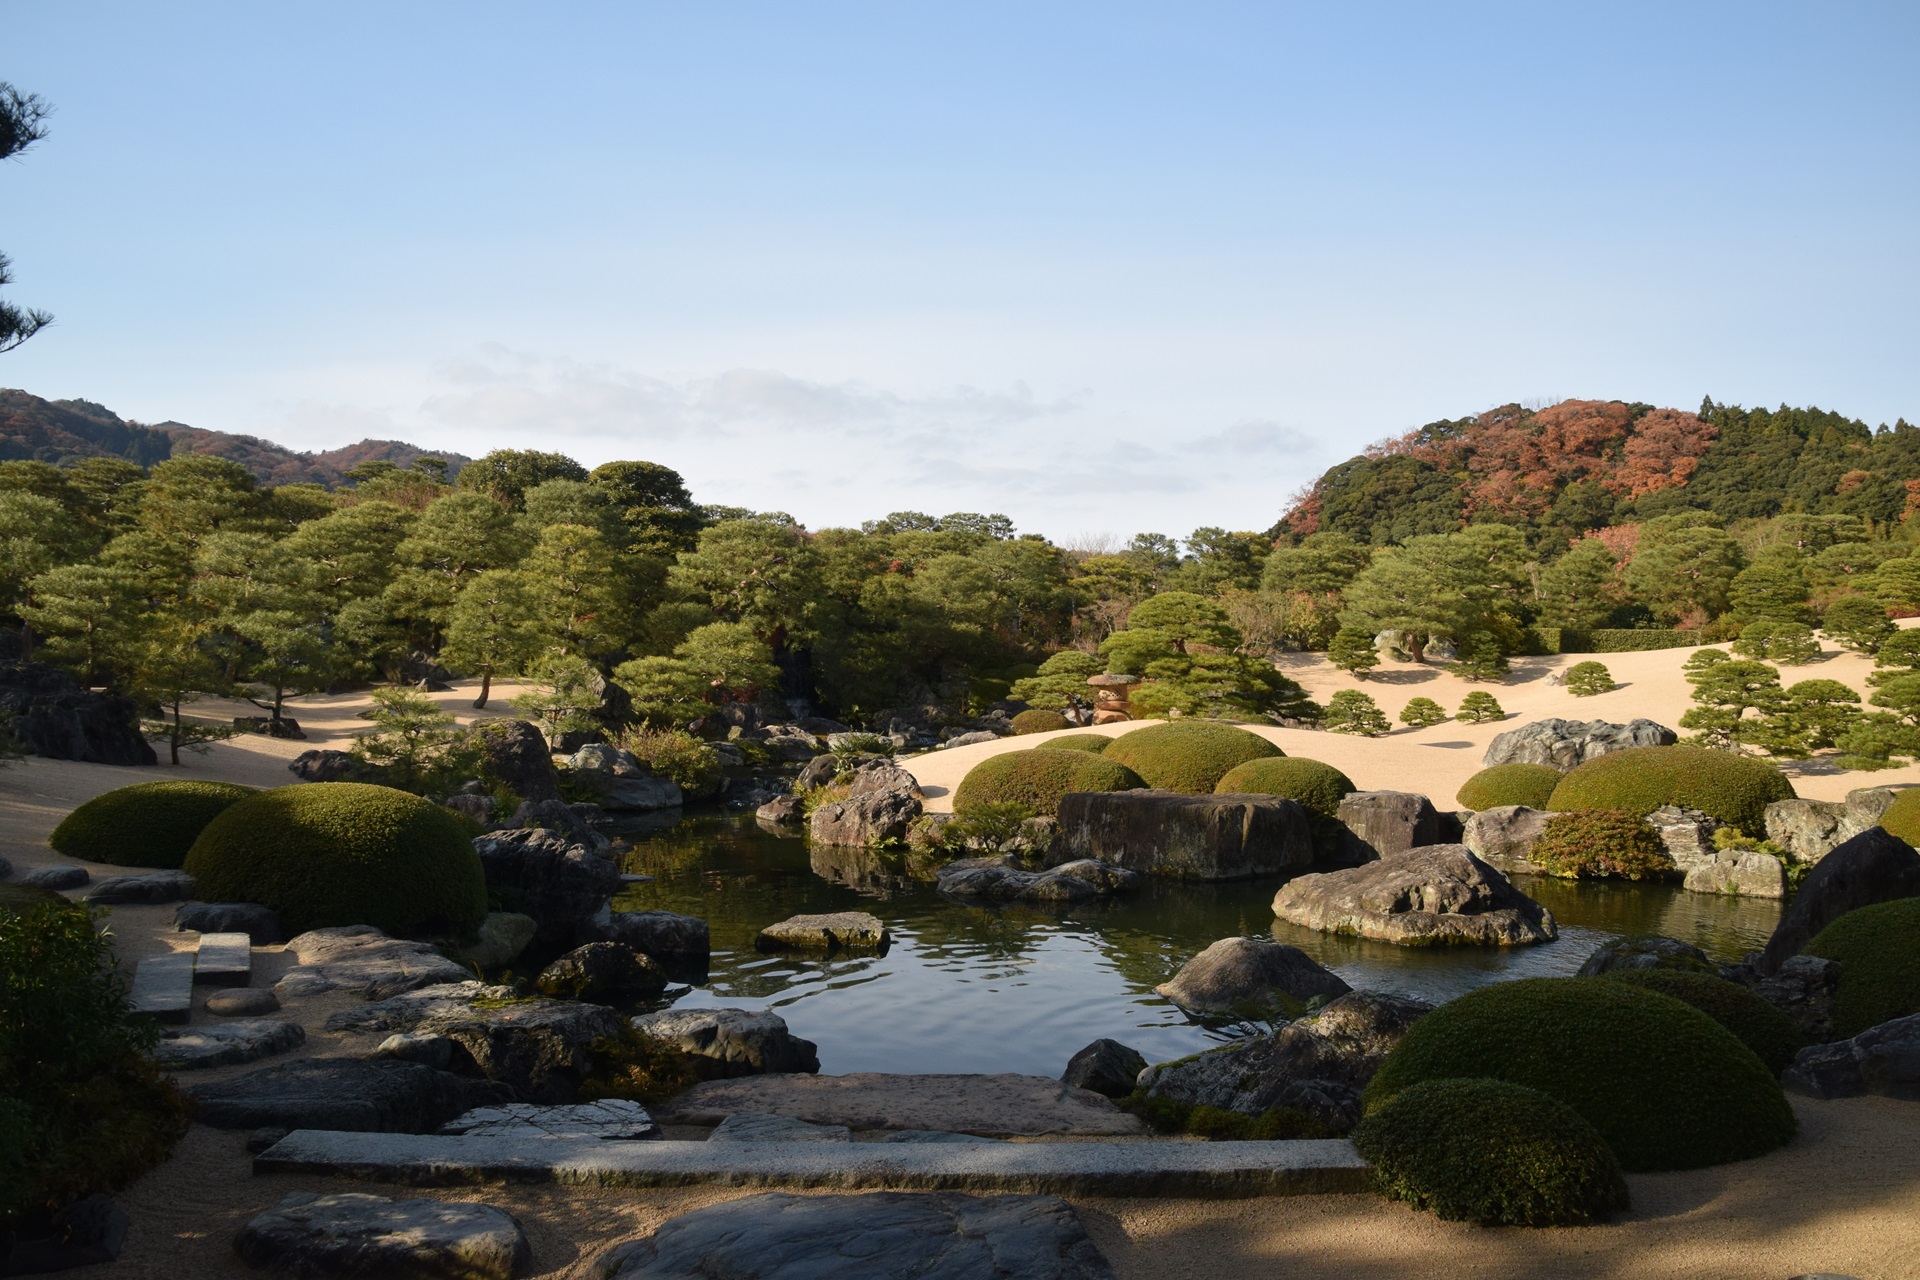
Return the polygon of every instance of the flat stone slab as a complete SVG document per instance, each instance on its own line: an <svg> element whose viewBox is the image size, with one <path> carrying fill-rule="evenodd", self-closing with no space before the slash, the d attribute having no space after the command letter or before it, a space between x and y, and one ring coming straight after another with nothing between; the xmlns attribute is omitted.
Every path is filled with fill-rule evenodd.
<svg viewBox="0 0 1920 1280"><path fill-rule="evenodd" d="M823 951L846 949L887 950L892 940L884 923L868 912L840 912L825 914L797 915L767 927L758 934L755 944L760 951L800 950Z"/></svg>
<svg viewBox="0 0 1920 1280"><path fill-rule="evenodd" d="M1140 1119L1119 1110L1108 1098L1049 1078L1014 1074L904 1074L862 1073L839 1076L787 1074L709 1081L693 1086L656 1110L662 1119L679 1123L716 1124L731 1115L743 1113L786 1116L816 1124L843 1125L853 1130L918 1129L970 1133L982 1136L1131 1136L1148 1132Z"/></svg>
<svg viewBox="0 0 1920 1280"><path fill-rule="evenodd" d="M167 1032L154 1050L153 1057L160 1066L175 1071L202 1069L246 1063L290 1049L304 1042L305 1032L301 1025L290 1021L266 1019L247 1019Z"/></svg>
<svg viewBox="0 0 1920 1280"><path fill-rule="evenodd" d="M195 983L245 988L250 982L252 965L251 941L248 933L203 933L199 942L195 970Z"/></svg>
<svg viewBox="0 0 1920 1280"><path fill-rule="evenodd" d="M819 1197L770 1193L711 1206L669 1219L648 1238L617 1246L598 1261L597 1272L608 1280L783 1280L831 1276L849 1280L957 1280L961 1277L1018 1277L1022 1280L1110 1280L1114 1274L1069 1205L1053 1196L906 1195L891 1193Z"/></svg>
<svg viewBox="0 0 1920 1280"><path fill-rule="evenodd" d="M187 1090L199 1101L198 1122L220 1129L313 1128L364 1133L384 1131L430 1131L471 1109L469 1085L454 1075L416 1063L387 1059L308 1058L262 1067L235 1078L192 1085Z"/></svg>
<svg viewBox="0 0 1920 1280"><path fill-rule="evenodd" d="M274 986L281 998L308 996L339 989L352 990L369 1000L378 1000L426 986L470 980L473 974L424 943L389 938L376 928L361 926L346 926L309 931L291 940L285 949L300 963L285 973Z"/></svg>
<svg viewBox="0 0 1920 1280"><path fill-rule="evenodd" d="M843 1125L818 1125L782 1116L742 1113L730 1116L719 1124L708 1137L709 1142L851 1142L851 1132Z"/></svg>
<svg viewBox="0 0 1920 1280"><path fill-rule="evenodd" d="M642 1104L628 1100L610 1099L567 1105L512 1103L473 1109L440 1127L440 1134L485 1137L502 1136L572 1138L625 1141L662 1139L663 1133Z"/></svg>
<svg viewBox="0 0 1920 1280"><path fill-rule="evenodd" d="M130 999L133 1011L148 1014L165 1023L185 1023L191 1017L195 962L195 955L189 952L172 952L143 958L136 966Z"/></svg>
<svg viewBox="0 0 1920 1280"><path fill-rule="evenodd" d="M839 1143L797 1142L724 1143L672 1141L612 1142L589 1138L487 1137L334 1132L296 1130L254 1158L255 1173L335 1174L417 1185L446 1185L505 1180L596 1186L652 1187L696 1185L1013 1192L1033 1194L1189 1197L1237 1197L1358 1192L1367 1188L1368 1167L1347 1140L1212 1142Z"/></svg>
<svg viewBox="0 0 1920 1280"><path fill-rule="evenodd" d="M400 1201L361 1193L322 1195L297 1191L249 1221L234 1239L234 1250L248 1265L303 1276L457 1277L461 1280L507 1280L530 1263L531 1248L516 1219L503 1211L484 1204L421 1199Z"/></svg>

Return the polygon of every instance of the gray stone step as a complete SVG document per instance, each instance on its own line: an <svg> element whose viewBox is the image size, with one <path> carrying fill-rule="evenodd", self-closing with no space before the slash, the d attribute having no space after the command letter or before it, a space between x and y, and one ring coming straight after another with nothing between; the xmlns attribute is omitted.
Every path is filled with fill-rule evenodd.
<svg viewBox="0 0 1920 1280"><path fill-rule="evenodd" d="M199 984L212 984L227 987L247 987L251 982L251 942L248 933L203 933L199 941L194 981Z"/></svg>
<svg viewBox="0 0 1920 1280"><path fill-rule="evenodd" d="M254 1159L254 1172L336 1174L418 1185L448 1185L499 1179L599 1186L655 1187L705 1183L736 1186L1011 1192L1068 1195L1231 1197L1358 1192L1367 1186L1367 1165L1346 1140L1214 1142L1169 1141L978 1143L884 1143L621 1141L540 1136L455 1136L341 1132L298 1129Z"/></svg>
<svg viewBox="0 0 1920 1280"><path fill-rule="evenodd" d="M131 993L131 1006L137 1012L146 1013L165 1023L184 1023L190 1020L196 956L190 952L171 952L145 958L137 963Z"/></svg>

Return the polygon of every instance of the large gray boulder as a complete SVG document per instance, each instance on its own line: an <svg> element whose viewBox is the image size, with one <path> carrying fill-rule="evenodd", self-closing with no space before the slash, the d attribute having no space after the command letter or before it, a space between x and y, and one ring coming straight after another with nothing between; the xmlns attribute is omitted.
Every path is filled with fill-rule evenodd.
<svg viewBox="0 0 1920 1280"><path fill-rule="evenodd" d="M1298 1111L1331 1133L1346 1133L1360 1118L1362 1091L1390 1050L1432 1006L1416 1000L1374 992L1352 992L1332 1002L1316 1016L1289 1024L1273 1034L1245 1039L1223 1048L1150 1068L1138 1081L1150 1096L1194 1106L1205 1105L1256 1117L1278 1107Z"/></svg>
<svg viewBox="0 0 1920 1280"><path fill-rule="evenodd" d="M328 927L297 935L284 947L298 962L278 979L273 989L280 998L304 997L343 989L373 1001L426 986L467 980L472 976L466 968L421 942L390 938L371 925Z"/></svg>
<svg viewBox="0 0 1920 1280"><path fill-rule="evenodd" d="M1840 844L1879 825L1882 815L1898 795L1915 784L1893 784L1852 790L1841 803L1792 798L1771 803L1766 810L1766 837L1786 850L1795 861L1811 864L1819 861Z"/></svg>
<svg viewBox="0 0 1920 1280"><path fill-rule="evenodd" d="M864 760L856 766L850 777L842 781L853 795L883 792L903 792L918 800L925 799L922 790L914 776L890 759L882 757Z"/></svg>
<svg viewBox="0 0 1920 1280"><path fill-rule="evenodd" d="M610 841L591 824L602 814L597 805L571 804L559 799L522 802L502 825L508 829L543 830L568 843L585 847L590 852L604 856L610 852Z"/></svg>
<svg viewBox="0 0 1920 1280"><path fill-rule="evenodd" d="M647 812L680 807L684 802L683 790L670 779L660 776L630 752L604 743L594 743L583 746L568 758L569 769L598 792L597 803L607 812Z"/></svg>
<svg viewBox="0 0 1920 1280"><path fill-rule="evenodd" d="M1717 975L1719 969L1699 948L1680 940L1660 935L1638 935L1611 939L1591 953L1578 971L1577 976L1588 977L1610 972L1656 969L1668 969Z"/></svg>
<svg viewBox="0 0 1920 1280"><path fill-rule="evenodd" d="M1848 911L1880 902L1920 895L1920 853L1879 827L1847 840L1819 862L1807 876L1755 965L1762 975L1775 973L1786 959L1799 953L1822 929Z"/></svg>
<svg viewBox="0 0 1920 1280"><path fill-rule="evenodd" d="M1460 844L1419 848L1399 856L1352 869L1301 876L1281 887L1272 907L1280 919L1326 932L1354 935L1409 946L1522 945L1553 940L1558 934L1552 915Z"/></svg>
<svg viewBox="0 0 1920 1280"><path fill-rule="evenodd" d="M659 994L668 985L668 976L654 960L624 942L600 941L583 945L559 957L542 970L536 980L536 988L550 997L616 1005Z"/></svg>
<svg viewBox="0 0 1920 1280"><path fill-rule="evenodd" d="M592 920L622 886L618 865L607 855L552 830L534 828L496 832L476 838L473 843L490 889L504 890L538 923L537 941L546 946L561 948L592 937Z"/></svg>
<svg viewBox="0 0 1920 1280"><path fill-rule="evenodd" d="M1066 1201L1050 1196L875 1192L850 1195L803 1195L768 1193L720 1203L670 1219L648 1238L615 1247L599 1261L597 1273L609 1280L798 1280L804 1277L842 1277L846 1280L957 1280L995 1276L1028 1280L1111 1280L1113 1273Z"/></svg>
<svg viewBox="0 0 1920 1280"><path fill-rule="evenodd" d="M1493 739L1482 761L1485 766L1512 763L1542 764L1565 771L1608 752L1637 747L1671 745L1678 740L1675 731L1646 719L1635 719L1624 725L1598 720L1583 722L1550 717L1501 733Z"/></svg>
<svg viewBox="0 0 1920 1280"><path fill-rule="evenodd" d="M1186 1011L1254 1018L1276 1016L1296 1018L1308 1001L1318 998L1329 1000L1348 994L1350 985L1297 948L1264 939L1233 937L1216 941L1180 967L1172 979L1154 990Z"/></svg>
<svg viewBox="0 0 1920 1280"><path fill-rule="evenodd" d="M336 749L310 749L299 753L287 766L288 770L305 782L378 782L384 773L379 767L360 760L350 752Z"/></svg>
<svg viewBox="0 0 1920 1280"><path fill-rule="evenodd" d="M1720 852L1714 844L1714 834L1724 824L1705 812L1674 805L1664 805L1649 812L1645 819L1660 838L1669 856L1682 873L1711 864L1720 859Z"/></svg>
<svg viewBox="0 0 1920 1280"><path fill-rule="evenodd" d="M1004 855L958 860L937 869L936 886L943 894L975 901L1018 902L1060 904L1096 900L1138 888L1146 879L1142 873L1091 859L1078 859L1038 872L1023 871Z"/></svg>
<svg viewBox="0 0 1920 1280"><path fill-rule="evenodd" d="M1490 866L1507 873L1541 873L1543 869L1531 861L1531 850L1543 833L1547 822L1557 815L1551 812L1518 805L1497 807L1469 814L1463 825L1462 844Z"/></svg>
<svg viewBox="0 0 1920 1280"><path fill-rule="evenodd" d="M1315 855L1306 811L1292 800L1269 796L1235 795L1189 795L1167 791L1137 790L1116 792L1072 793L1062 798L1058 811L1062 850L1067 860L1091 859L1137 872L1197 880L1233 880L1305 870Z"/></svg>
<svg viewBox="0 0 1920 1280"><path fill-rule="evenodd" d="M1785 866L1778 857L1758 850L1727 850L1709 861L1697 864L1687 870L1683 886L1690 891L1776 899L1786 897L1787 879Z"/></svg>
<svg viewBox="0 0 1920 1280"><path fill-rule="evenodd" d="M1425 795L1393 791L1363 791L1351 793L1342 799L1337 810L1339 820L1359 844L1358 861L1395 857L1417 847L1437 845L1445 841L1442 818Z"/></svg>
<svg viewBox="0 0 1920 1280"><path fill-rule="evenodd" d="M119 876L93 881L84 896L85 901L95 905L148 905L175 902L191 898L194 891L194 879L181 870L166 870L139 874Z"/></svg>
<svg viewBox="0 0 1920 1280"><path fill-rule="evenodd" d="M297 1060L265 1067L229 1079L186 1086L198 1103L197 1122L219 1129L302 1128L365 1132L428 1133L472 1107L470 1087L457 1076L416 1063L389 1059L330 1058Z"/></svg>
<svg viewBox="0 0 1920 1280"><path fill-rule="evenodd" d="M709 928L705 920L664 911L614 912L604 908L595 918L594 928L600 938L623 943L656 959L709 956L711 949Z"/></svg>
<svg viewBox="0 0 1920 1280"><path fill-rule="evenodd" d="M271 909L255 903L206 903L194 902L181 905L175 912L175 930L207 933L226 933L235 932L248 934L254 945L266 945L284 941L284 933L277 914Z"/></svg>
<svg viewBox="0 0 1920 1280"><path fill-rule="evenodd" d="M1143 1056L1130 1047L1108 1038L1102 1038L1094 1041L1073 1055L1060 1079L1065 1084L1094 1092L1110 1098L1124 1098L1132 1094L1139 1076L1148 1066Z"/></svg>
<svg viewBox="0 0 1920 1280"><path fill-rule="evenodd" d="M158 758L140 730L138 705L124 696L83 689L73 676L60 667L38 662L0 662L0 719L10 720L11 737L30 755L110 765L154 765Z"/></svg>
<svg viewBox="0 0 1920 1280"><path fill-rule="evenodd" d="M303 1277L457 1277L461 1280L509 1280L528 1266L532 1248L514 1217L489 1205L432 1199L396 1200L370 1194L293 1192L246 1223L235 1238L234 1251L250 1266Z"/></svg>
<svg viewBox="0 0 1920 1280"><path fill-rule="evenodd" d="M164 1069L175 1071L205 1069L242 1064L291 1049L305 1040L305 1030L296 1022L271 1019L246 1019L200 1026L166 1030L152 1052L153 1059Z"/></svg>
<svg viewBox="0 0 1920 1280"><path fill-rule="evenodd" d="M914 821L923 811L922 799L907 790L871 790L850 795L846 799L821 805L811 814L809 831L813 840L832 845L867 846L904 843Z"/></svg>
<svg viewBox="0 0 1920 1280"><path fill-rule="evenodd" d="M1729 966L1722 970L1722 976L1741 982L1788 1016L1810 1041L1823 1044L1832 1040L1834 1003L1841 969L1839 962L1812 956L1796 955L1783 961L1773 974L1760 974L1748 964Z"/></svg>
<svg viewBox="0 0 1920 1280"><path fill-rule="evenodd" d="M1824 1099L1875 1094L1920 1101L1920 1013L1884 1022L1846 1041L1812 1046L1800 1051L1783 1075L1783 1083L1789 1090Z"/></svg>
<svg viewBox="0 0 1920 1280"><path fill-rule="evenodd" d="M632 1027L649 1038L711 1061L710 1075L727 1078L773 1073L812 1073L820 1070L816 1044L791 1034L781 1016L767 1011L750 1011L734 1008L667 1010L632 1018Z"/></svg>
<svg viewBox="0 0 1920 1280"><path fill-rule="evenodd" d="M489 774L527 801L534 802L559 799L558 780L546 738L534 724L517 720L490 720L476 727L471 736L484 750Z"/></svg>

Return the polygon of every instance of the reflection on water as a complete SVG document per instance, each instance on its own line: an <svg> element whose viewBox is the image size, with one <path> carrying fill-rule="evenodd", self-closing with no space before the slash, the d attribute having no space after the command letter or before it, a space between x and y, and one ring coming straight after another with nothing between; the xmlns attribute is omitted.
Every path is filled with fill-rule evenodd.
<svg viewBox="0 0 1920 1280"><path fill-rule="evenodd" d="M1205 1049L1227 1037L1229 1029L1199 1025L1152 992L1183 962L1222 936L1268 934L1310 953L1353 985L1440 1001L1497 979L1572 973L1601 941L1620 934L1658 932L1693 942L1711 955L1730 961L1763 944L1779 917L1780 903L1688 893L1674 886L1578 883L1524 876L1517 883L1551 909L1561 928L1556 943L1522 949L1415 949L1321 934L1275 920L1269 908L1277 881L1211 884L1156 880L1128 899L1066 913L957 906L911 876L903 860L862 851L808 847L806 840L761 829L751 818L702 817L657 832L635 831L625 866L656 878L621 895L619 909L676 911L708 920L714 949L706 981L677 1004L777 1009L797 1034L819 1042L823 1071L1014 1071L1057 1076L1074 1050L1108 1035L1159 1061ZM885 957L763 955L752 946L759 929L795 913L870 910L891 928L895 944Z"/></svg>

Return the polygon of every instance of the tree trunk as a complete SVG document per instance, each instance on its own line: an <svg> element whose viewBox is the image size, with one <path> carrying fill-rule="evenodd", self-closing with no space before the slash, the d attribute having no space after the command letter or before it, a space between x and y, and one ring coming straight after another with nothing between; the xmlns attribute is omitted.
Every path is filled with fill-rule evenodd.
<svg viewBox="0 0 1920 1280"><path fill-rule="evenodd" d="M1408 650L1413 662L1419 663L1424 661L1424 648L1427 640L1420 632L1408 631Z"/></svg>
<svg viewBox="0 0 1920 1280"><path fill-rule="evenodd" d="M30 661L32 657L33 645L33 631L31 625L23 620L21 627L21 658L22 662Z"/></svg>
<svg viewBox="0 0 1920 1280"><path fill-rule="evenodd" d="M181 738L180 711L180 704L176 701L172 707L172 730L169 737L170 753L170 762L174 767L179 765L179 750Z"/></svg>
<svg viewBox="0 0 1920 1280"><path fill-rule="evenodd" d="M482 675L482 682L478 696L472 704L473 708L477 710L482 710L486 708L490 697L491 677L491 669L485 669Z"/></svg>

